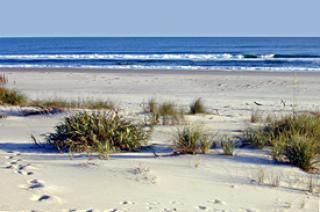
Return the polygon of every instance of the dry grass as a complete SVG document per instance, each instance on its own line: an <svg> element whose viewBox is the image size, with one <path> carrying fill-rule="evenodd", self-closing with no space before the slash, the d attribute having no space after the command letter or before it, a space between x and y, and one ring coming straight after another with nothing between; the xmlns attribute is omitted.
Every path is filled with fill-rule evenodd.
<svg viewBox="0 0 320 212"><path fill-rule="evenodd" d="M257 123L263 121L262 113L261 111L257 109L253 109L251 112L250 121L252 123Z"/></svg>
<svg viewBox="0 0 320 212"><path fill-rule="evenodd" d="M25 105L27 101L27 98L22 94L17 91L9 89L2 87L0 87L0 105Z"/></svg>
<svg viewBox="0 0 320 212"><path fill-rule="evenodd" d="M201 98L196 99L193 103L192 101L192 104L190 106L190 114L203 114L207 113L207 111L206 107L205 107L203 102Z"/></svg>
<svg viewBox="0 0 320 212"><path fill-rule="evenodd" d="M28 103L28 106L43 108L49 108L70 109L85 109L100 110L105 109L110 110L115 109L114 103L110 101L106 101L96 100L98 101L90 100L85 100L71 101L67 101L60 99L54 99L50 100L35 100Z"/></svg>
<svg viewBox="0 0 320 212"><path fill-rule="evenodd" d="M211 145L210 136L209 136L203 132L200 128L196 127L185 127L181 130L178 130L177 134L174 140L174 143L176 148L176 152L182 154L204 154L208 152L210 148Z"/></svg>
<svg viewBox="0 0 320 212"><path fill-rule="evenodd" d="M2 89L5 85L6 87L7 82L8 84L8 79L5 73L1 73L0 76L0 86Z"/></svg>
<svg viewBox="0 0 320 212"><path fill-rule="evenodd" d="M232 142L231 138L228 138L228 137L224 139L225 140L221 142L221 145L223 152L224 155L232 156L234 155L235 145L233 141Z"/></svg>
<svg viewBox="0 0 320 212"><path fill-rule="evenodd" d="M0 105L23 105L27 102L27 98L24 95L17 91L12 89L6 88L7 82L8 84L8 79L6 75L3 73L1 74L0 75Z"/></svg>
<svg viewBox="0 0 320 212"><path fill-rule="evenodd" d="M184 121L184 113L183 111L178 109L176 105L172 102L166 102L160 103L162 104L157 103L155 99L150 99L147 105L148 106L144 108L144 111L150 113L151 115L151 124L156 125L154 124L171 125L182 124Z"/></svg>

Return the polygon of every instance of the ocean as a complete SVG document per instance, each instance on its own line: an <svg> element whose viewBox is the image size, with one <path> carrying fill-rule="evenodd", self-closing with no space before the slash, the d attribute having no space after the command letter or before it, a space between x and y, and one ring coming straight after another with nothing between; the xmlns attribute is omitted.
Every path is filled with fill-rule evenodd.
<svg viewBox="0 0 320 212"><path fill-rule="evenodd" d="M128 69L202 70L221 70L276 71L320 71L320 38L264 38L260 37L222 38L215 37L211 38L200 37L184 38L173 37L163 38L136 38L132 37L128 38L102 38L0 38L0 67L5 68L18 68L22 67L37 68L89 68Z"/></svg>

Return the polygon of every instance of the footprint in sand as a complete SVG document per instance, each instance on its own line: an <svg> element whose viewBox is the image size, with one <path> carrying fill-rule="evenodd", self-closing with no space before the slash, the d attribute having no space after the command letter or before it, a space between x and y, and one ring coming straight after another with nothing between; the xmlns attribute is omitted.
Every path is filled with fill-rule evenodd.
<svg viewBox="0 0 320 212"><path fill-rule="evenodd" d="M159 208L157 206L161 203L154 201L156 202L145 202L146 208L147 210L151 210Z"/></svg>
<svg viewBox="0 0 320 212"><path fill-rule="evenodd" d="M43 182L36 179L35 179L28 181L28 184L26 185L20 185L19 187L23 189L30 190L36 190L44 188L45 186Z"/></svg>
<svg viewBox="0 0 320 212"><path fill-rule="evenodd" d="M136 203L129 201L123 201L119 203L122 205L133 205Z"/></svg>
<svg viewBox="0 0 320 212"><path fill-rule="evenodd" d="M208 200L209 203L218 204L222 205L226 205L226 203L225 202L218 199L214 199L216 200Z"/></svg>
<svg viewBox="0 0 320 212"><path fill-rule="evenodd" d="M209 210L209 208L207 206L203 205L199 205L196 207L198 210L205 211Z"/></svg>
<svg viewBox="0 0 320 212"><path fill-rule="evenodd" d="M15 173L16 173L27 176L33 175L33 172L29 171L21 170L16 170Z"/></svg>
<svg viewBox="0 0 320 212"><path fill-rule="evenodd" d="M108 209L107 212L122 212L122 210L114 208L110 209Z"/></svg>
<svg viewBox="0 0 320 212"><path fill-rule="evenodd" d="M9 159L14 159L14 156L7 156L4 158Z"/></svg>
<svg viewBox="0 0 320 212"><path fill-rule="evenodd" d="M45 187L44 182L40 181L36 179L32 179L34 180L30 180L29 183L28 189L32 189L30 190L43 188Z"/></svg>
<svg viewBox="0 0 320 212"><path fill-rule="evenodd" d="M39 195L33 195L30 199L30 200L39 202L40 203L62 203L61 199L55 196L54 196L47 194L41 194Z"/></svg>
<svg viewBox="0 0 320 212"><path fill-rule="evenodd" d="M166 212L170 212L179 211L175 208L169 208L171 209L167 208L164 208L163 211Z"/></svg>
<svg viewBox="0 0 320 212"><path fill-rule="evenodd" d="M31 198L31 200L41 202L43 202L54 199L49 195L47 194L43 194L41 195L33 195Z"/></svg>
<svg viewBox="0 0 320 212"><path fill-rule="evenodd" d="M33 173L33 172L25 170L31 164L27 163L23 163L23 160L19 158L17 159L14 157L17 156L18 156L22 155L19 153L15 153L15 156L11 156L13 155L7 156L6 155L6 159L10 160L6 166L3 168L8 169L14 169L15 173L23 175L32 175Z"/></svg>

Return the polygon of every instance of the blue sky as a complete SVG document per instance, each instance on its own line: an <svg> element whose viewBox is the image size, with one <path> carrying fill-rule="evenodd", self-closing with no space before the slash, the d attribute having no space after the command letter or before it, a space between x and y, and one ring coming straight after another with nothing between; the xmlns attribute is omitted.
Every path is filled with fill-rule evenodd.
<svg viewBox="0 0 320 212"><path fill-rule="evenodd" d="M320 36L320 0L192 0L0 0L0 36L119 36Z"/></svg>

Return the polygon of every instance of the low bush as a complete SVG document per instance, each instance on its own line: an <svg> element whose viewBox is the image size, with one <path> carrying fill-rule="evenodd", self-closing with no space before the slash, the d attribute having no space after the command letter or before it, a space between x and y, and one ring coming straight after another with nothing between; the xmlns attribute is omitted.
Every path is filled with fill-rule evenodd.
<svg viewBox="0 0 320 212"><path fill-rule="evenodd" d="M177 134L174 140L175 148L176 146L176 152L182 154L203 154L207 153L210 148L211 143L210 140L209 136L204 133L204 132L199 129L201 128L189 127L185 127L181 130L178 130Z"/></svg>
<svg viewBox="0 0 320 212"><path fill-rule="evenodd" d="M108 156L109 152L122 151L134 151L147 141L150 131L146 130L143 125L136 124L131 121L120 116L116 112L102 113L94 113L90 114L86 112L81 112L66 118L65 118L64 122L57 126L54 133L49 134L47 137L47 141L60 151L81 152L99 152L101 155Z"/></svg>
<svg viewBox="0 0 320 212"><path fill-rule="evenodd" d="M280 119L272 120L263 127L247 130L244 136L247 143L253 146L261 148L269 145L272 149L272 155L275 160L280 161L287 161L293 165L299 167L304 170L308 171L315 168L315 164L319 162L318 159L320 152L320 116L306 113L292 116L287 116Z"/></svg>
<svg viewBox="0 0 320 212"><path fill-rule="evenodd" d="M225 141L221 142L221 145L223 152L224 155L233 156L234 153L235 145L233 141L229 139L228 139Z"/></svg>
<svg viewBox="0 0 320 212"><path fill-rule="evenodd" d="M207 112L205 107L201 99L202 98L199 98L195 100L190 106L190 114L196 114L203 113L203 114Z"/></svg>
<svg viewBox="0 0 320 212"><path fill-rule="evenodd" d="M17 91L9 89L2 87L0 87L0 105L23 105L27 102L27 98L22 94Z"/></svg>
<svg viewBox="0 0 320 212"><path fill-rule="evenodd" d="M317 146L315 141L312 140L312 138L308 138L304 135L293 135L287 142L284 146L284 154L291 164L300 168L307 171L313 169L315 164L319 162L314 160L317 156L317 154L319 154Z"/></svg>

